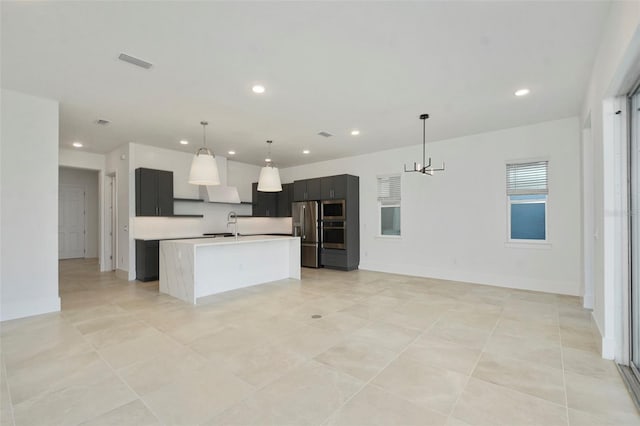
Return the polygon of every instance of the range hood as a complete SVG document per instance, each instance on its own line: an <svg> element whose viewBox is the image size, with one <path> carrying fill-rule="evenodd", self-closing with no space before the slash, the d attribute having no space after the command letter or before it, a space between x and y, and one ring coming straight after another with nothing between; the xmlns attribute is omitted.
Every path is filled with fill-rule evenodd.
<svg viewBox="0 0 640 426"><path fill-rule="evenodd" d="M220 179L220 185L210 186L205 186L201 185L199 188L200 198L208 202L240 204L240 197L237 188L233 186L227 186L227 158L219 156L215 157L218 168Z"/></svg>
<svg viewBox="0 0 640 426"><path fill-rule="evenodd" d="M214 186L200 186L200 197L206 201L210 202L231 203L236 204L240 204L240 199L238 191L236 187L219 185Z"/></svg>

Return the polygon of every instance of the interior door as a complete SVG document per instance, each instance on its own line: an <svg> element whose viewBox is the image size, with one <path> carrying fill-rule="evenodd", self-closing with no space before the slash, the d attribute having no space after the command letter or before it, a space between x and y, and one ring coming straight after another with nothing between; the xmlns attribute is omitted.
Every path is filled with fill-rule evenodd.
<svg viewBox="0 0 640 426"><path fill-rule="evenodd" d="M80 186L64 185L59 185L59 259L83 258L85 254L85 192L84 188Z"/></svg>

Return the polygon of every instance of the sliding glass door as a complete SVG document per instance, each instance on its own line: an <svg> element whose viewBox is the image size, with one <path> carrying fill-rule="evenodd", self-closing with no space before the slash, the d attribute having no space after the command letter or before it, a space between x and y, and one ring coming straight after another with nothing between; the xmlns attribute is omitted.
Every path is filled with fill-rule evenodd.
<svg viewBox="0 0 640 426"><path fill-rule="evenodd" d="M630 159L630 207L631 211L630 218L631 270L630 301L630 356L631 360L630 365L636 378L640 381L640 91L636 90L630 100L629 109L630 127L629 125L630 137L629 151Z"/></svg>

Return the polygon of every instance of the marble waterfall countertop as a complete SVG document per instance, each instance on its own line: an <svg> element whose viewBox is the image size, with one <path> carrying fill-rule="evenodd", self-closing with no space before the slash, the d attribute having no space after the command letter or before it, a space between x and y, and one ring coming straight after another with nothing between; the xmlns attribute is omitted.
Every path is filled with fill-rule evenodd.
<svg viewBox="0 0 640 426"><path fill-rule="evenodd" d="M254 235L234 237L166 240L160 241L160 291L195 305L201 298L224 292L268 282L291 278L300 280L300 237L284 236Z"/></svg>

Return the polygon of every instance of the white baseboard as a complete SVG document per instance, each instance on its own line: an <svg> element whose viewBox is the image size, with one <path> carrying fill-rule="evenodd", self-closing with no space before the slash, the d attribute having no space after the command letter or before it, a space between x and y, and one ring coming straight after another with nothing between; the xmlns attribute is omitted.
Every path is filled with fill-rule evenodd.
<svg viewBox="0 0 640 426"><path fill-rule="evenodd" d="M593 294L585 294L583 297L583 307L586 309L593 309L594 303L594 298Z"/></svg>
<svg viewBox="0 0 640 426"><path fill-rule="evenodd" d="M61 301L59 297L45 298L40 298L16 301L2 302L1 306L0 321L4 321L54 312L59 312L61 309Z"/></svg>

